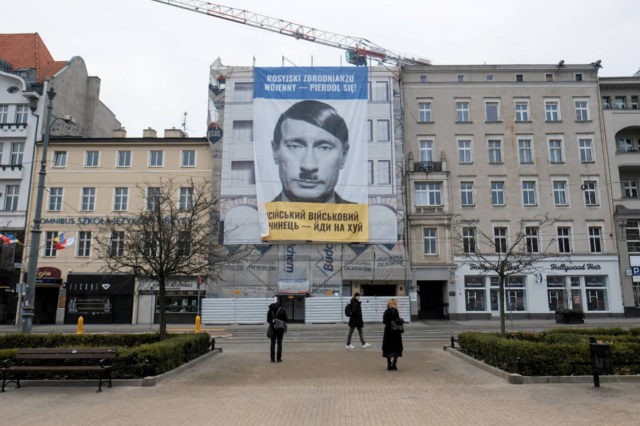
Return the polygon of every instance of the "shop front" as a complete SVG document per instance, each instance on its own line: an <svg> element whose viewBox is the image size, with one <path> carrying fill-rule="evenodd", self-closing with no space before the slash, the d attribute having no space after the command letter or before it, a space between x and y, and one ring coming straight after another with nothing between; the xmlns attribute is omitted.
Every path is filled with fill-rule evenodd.
<svg viewBox="0 0 640 426"><path fill-rule="evenodd" d="M59 296L62 285L62 275L60 269L52 267L40 267L37 269L34 307L34 313L33 324L55 324L57 315L58 303Z"/></svg>
<svg viewBox="0 0 640 426"><path fill-rule="evenodd" d="M82 316L85 324L110 324L114 323L127 324L132 322L134 286L134 277L130 275L106 274L69 274L67 279L65 313L64 323L68 324L77 322L79 317Z"/></svg>
<svg viewBox="0 0 640 426"><path fill-rule="evenodd" d="M201 301L205 296L203 279L196 277L171 278L166 284L165 292L166 322L170 324L193 324L200 310ZM157 281L147 280L142 278L138 280L138 293L137 324L159 323L159 286Z"/></svg>

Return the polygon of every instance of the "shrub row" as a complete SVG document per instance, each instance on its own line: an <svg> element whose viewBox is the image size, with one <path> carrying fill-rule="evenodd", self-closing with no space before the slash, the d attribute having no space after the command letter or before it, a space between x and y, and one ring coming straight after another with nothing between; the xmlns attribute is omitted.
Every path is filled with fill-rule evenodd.
<svg viewBox="0 0 640 426"><path fill-rule="evenodd" d="M568 333L511 333L504 335L469 332L459 334L459 343L464 352L491 365L512 373L519 373L525 375L591 375L591 365L588 340L588 333L579 333L572 336ZM608 329L596 329L591 331L597 339L612 342L612 363L615 374L640 374L640 343L621 340L617 340L615 335L597 334Z"/></svg>
<svg viewBox="0 0 640 426"><path fill-rule="evenodd" d="M161 374L177 367L208 352L210 347L210 336L206 333L171 335L165 340L160 341L158 333L145 333L147 334L127 335L121 334L104 335L19 335L24 338L12 340L22 344L9 349L0 349L0 360L14 357L18 348L25 347L118 347L118 357L113 360L113 378L139 378ZM87 377L85 373L66 373L62 375L44 372L28 373L23 379L51 379ZM140 342L135 346L135 341Z"/></svg>

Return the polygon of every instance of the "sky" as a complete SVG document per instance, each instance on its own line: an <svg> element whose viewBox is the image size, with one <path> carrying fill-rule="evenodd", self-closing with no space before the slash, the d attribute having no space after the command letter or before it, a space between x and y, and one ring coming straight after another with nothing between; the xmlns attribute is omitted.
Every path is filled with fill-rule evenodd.
<svg viewBox="0 0 640 426"><path fill-rule="evenodd" d="M101 78L101 99L115 114L127 130L129 137L141 137L143 129L151 127L161 133L164 128L182 128L186 111L186 132L193 137L206 136L208 67L219 56L224 65L247 66L261 66L309 66L338 66L345 63L344 51L166 5L150 0L16 0L4 3L0 20L0 32L5 33L39 33L55 60L67 60L75 56L83 57L90 75ZM458 64L554 64L563 58L566 63L590 63L598 59L602 60L601 76L631 76L639 69L640 3L636 0L496 0L489 2L474 0L324 0L320 1L280 0L221 0L225 5L344 35L365 38L387 49L413 57L429 58L435 65Z"/></svg>

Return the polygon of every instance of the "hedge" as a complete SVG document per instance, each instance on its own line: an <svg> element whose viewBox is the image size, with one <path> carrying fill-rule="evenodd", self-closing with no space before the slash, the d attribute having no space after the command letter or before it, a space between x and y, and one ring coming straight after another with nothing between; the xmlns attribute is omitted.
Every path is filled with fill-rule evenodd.
<svg viewBox="0 0 640 426"><path fill-rule="evenodd" d="M113 361L113 378L139 378L158 375L177 367L208 352L210 347L210 338L207 333L187 334L170 334L167 339L160 341L158 333L144 333L146 334L64 335L60 334L42 335L10 335L0 336L0 345L4 345L5 349L0 349L0 360L14 357L18 348L53 347L118 347L118 356ZM28 379L54 379L87 377L82 373L66 373L62 376L54 373L29 373L23 378ZM17 345L8 348L9 342Z"/></svg>
<svg viewBox="0 0 640 426"><path fill-rule="evenodd" d="M612 363L615 374L640 374L640 342L637 337L637 332L618 329L595 329L581 330L577 333L572 333L573 329L558 329L547 332L538 333L516 332L503 335L472 332L467 332L459 334L459 342L463 352L496 367L512 373L519 373L525 375L591 375L591 365L589 349L589 336L594 336L598 340L612 344Z"/></svg>

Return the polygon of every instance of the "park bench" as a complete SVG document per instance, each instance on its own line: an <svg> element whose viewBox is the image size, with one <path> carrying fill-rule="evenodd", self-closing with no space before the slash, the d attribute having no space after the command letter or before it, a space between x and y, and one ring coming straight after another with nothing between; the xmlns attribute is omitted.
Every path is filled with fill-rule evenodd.
<svg viewBox="0 0 640 426"><path fill-rule="evenodd" d="M113 348L24 348L18 350L15 358L4 360L2 364L2 383L1 392L5 391L6 384L13 382L20 388L20 380L24 372L99 372L99 380L97 392L101 392L103 380L108 379L108 387L112 387L111 376L112 367L111 362L117 355L117 349Z"/></svg>

